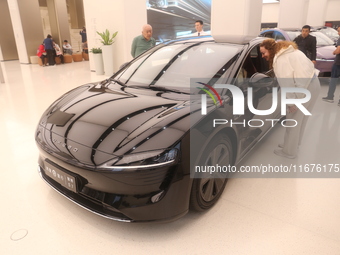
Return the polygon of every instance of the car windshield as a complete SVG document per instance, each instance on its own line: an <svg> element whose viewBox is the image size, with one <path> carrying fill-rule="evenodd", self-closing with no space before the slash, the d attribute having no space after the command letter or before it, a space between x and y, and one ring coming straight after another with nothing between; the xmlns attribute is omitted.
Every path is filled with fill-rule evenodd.
<svg viewBox="0 0 340 255"><path fill-rule="evenodd" d="M320 32L310 32L311 35L316 37L317 41L317 46L325 46L334 45L334 42L328 37L322 33ZM301 32L297 31L286 31L291 41L292 39L292 42L295 38L301 34Z"/></svg>
<svg viewBox="0 0 340 255"><path fill-rule="evenodd" d="M243 49L243 45L236 45L211 42L196 42L187 43L180 42L164 45L160 45L140 56L117 77L114 77L129 86L153 86L170 87L179 89L184 88L190 88L190 78L213 78L218 72L219 76L226 74L231 65L229 61Z"/></svg>

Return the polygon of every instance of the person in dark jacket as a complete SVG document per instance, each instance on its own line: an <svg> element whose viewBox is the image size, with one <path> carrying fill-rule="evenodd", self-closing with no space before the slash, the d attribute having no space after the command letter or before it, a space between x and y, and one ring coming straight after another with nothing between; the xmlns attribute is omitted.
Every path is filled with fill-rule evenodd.
<svg viewBox="0 0 340 255"><path fill-rule="evenodd" d="M86 29L84 26L83 29L79 32L81 36L82 40L82 43L85 43L87 40L87 36Z"/></svg>
<svg viewBox="0 0 340 255"><path fill-rule="evenodd" d="M55 54L55 50L54 50L52 37L49 33L47 36L47 38L45 38L43 42L44 43L46 54L47 52L48 63L50 66L54 66L55 64L55 60L54 58Z"/></svg>
<svg viewBox="0 0 340 255"><path fill-rule="evenodd" d="M332 103L334 102L334 96L336 88L337 83L339 78L340 78L340 36L339 39L337 41L335 51L334 49L333 53L335 56L334 65L333 63L331 74L331 78L329 83L329 87L328 91L327 96L321 99L327 102ZM340 35L340 28L339 26L337 30L339 35ZM339 98L338 106L340 107L340 100Z"/></svg>
<svg viewBox="0 0 340 255"><path fill-rule="evenodd" d="M315 66L316 62L316 39L314 36L310 35L310 31L311 27L308 25L306 25L302 27L301 35L297 36L293 41L297 44L299 50L301 50L314 64Z"/></svg>

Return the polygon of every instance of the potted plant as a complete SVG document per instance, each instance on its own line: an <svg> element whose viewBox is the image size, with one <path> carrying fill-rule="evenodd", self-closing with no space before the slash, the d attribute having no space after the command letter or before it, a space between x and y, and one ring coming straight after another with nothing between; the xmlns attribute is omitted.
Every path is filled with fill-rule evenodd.
<svg viewBox="0 0 340 255"><path fill-rule="evenodd" d="M115 42L113 40L116 36L118 32L119 31L117 31L111 35L110 34L110 33L107 28L105 31L101 33L97 31L97 33L102 39L101 43L104 45L111 45Z"/></svg>
<svg viewBox="0 0 340 255"><path fill-rule="evenodd" d="M111 76L113 74L114 68L114 63L113 48L114 38L117 36L118 32L117 30L115 33L111 34L107 28L103 33L97 31L97 33L101 38L101 43L103 44L102 48L103 52L103 58L105 75Z"/></svg>
<svg viewBox="0 0 340 255"><path fill-rule="evenodd" d="M104 69L102 53L102 49L100 48L93 48L89 51L92 53L93 53L93 57L95 65L96 74L99 75L103 75L104 73Z"/></svg>

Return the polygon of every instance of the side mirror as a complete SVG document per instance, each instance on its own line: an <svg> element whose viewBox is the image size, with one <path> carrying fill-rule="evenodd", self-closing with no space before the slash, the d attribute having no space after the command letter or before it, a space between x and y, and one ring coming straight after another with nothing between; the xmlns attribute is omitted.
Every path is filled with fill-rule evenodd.
<svg viewBox="0 0 340 255"><path fill-rule="evenodd" d="M250 77L249 82L252 87L258 88L262 88L271 86L273 83L273 78L270 77L265 74L261 73L255 73Z"/></svg>

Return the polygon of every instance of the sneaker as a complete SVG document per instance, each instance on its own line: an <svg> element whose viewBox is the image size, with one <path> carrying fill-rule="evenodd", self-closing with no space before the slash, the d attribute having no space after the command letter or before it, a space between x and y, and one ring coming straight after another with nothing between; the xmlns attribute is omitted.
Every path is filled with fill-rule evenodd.
<svg viewBox="0 0 340 255"><path fill-rule="evenodd" d="M334 102L333 98L325 97L323 97L322 100L326 102L333 103Z"/></svg>
<svg viewBox="0 0 340 255"><path fill-rule="evenodd" d="M291 159L293 159L297 156L293 155L290 155L285 153L280 149L276 149L275 148L274 153L279 156L284 157Z"/></svg>

